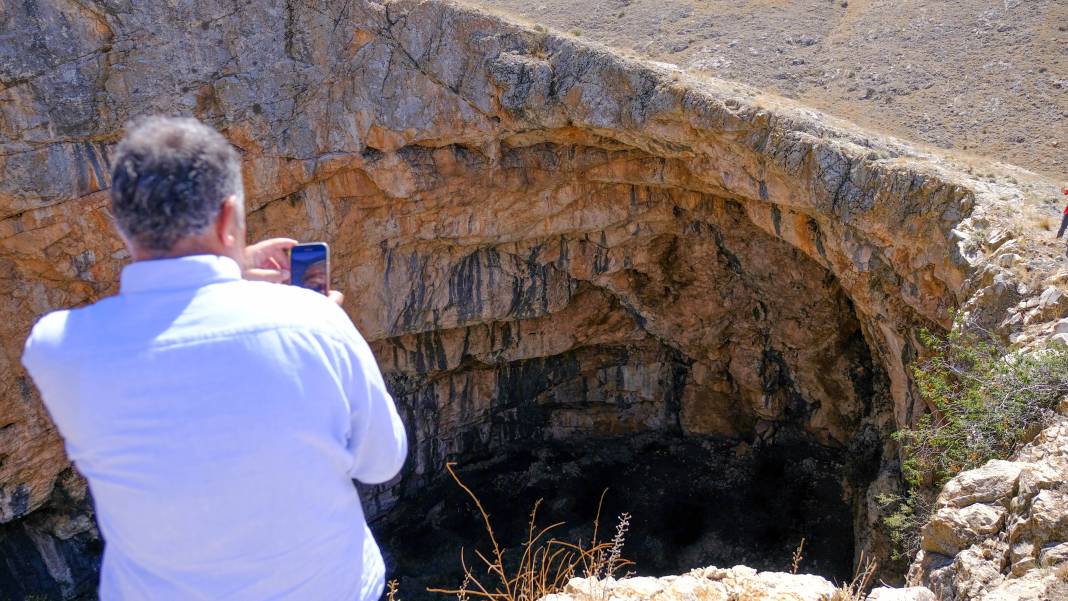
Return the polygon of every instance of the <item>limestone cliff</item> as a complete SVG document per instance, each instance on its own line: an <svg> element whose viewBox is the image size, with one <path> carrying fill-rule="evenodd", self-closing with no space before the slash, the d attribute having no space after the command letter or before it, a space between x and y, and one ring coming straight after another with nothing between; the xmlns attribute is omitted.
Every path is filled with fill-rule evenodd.
<svg viewBox="0 0 1068 601"><path fill-rule="evenodd" d="M375 515L437 485L445 458L485 462L529 449L563 449L583 458L568 465L585 470L595 447L633 454L636 443L677 458L715 487L720 479L740 487L794 473L790 504L832 508L847 565L860 549L883 554L873 495L895 483L895 450L886 435L921 414L904 368L916 351L917 327L949 325L949 310L962 304L1008 328L1036 328L1065 313L1068 303L1043 302L1041 315L1010 323L1010 314L1038 292L989 260L998 248L980 235L1017 187L980 181L941 158L748 88L622 58L607 50L444 2L203 2L195 4L54 1L0 7L8 36L0 50L0 303L0 512L0 544L8 563L0 563L0 588L72 595L92 581L92 529L81 490L61 483L70 474L61 443L18 359L32 321L48 310L89 302L116 291L117 274L128 257L110 228L106 195L109 153L128 118L155 113L195 115L219 128L243 155L251 235L328 240L334 252L335 286L347 294L346 308L375 349L411 431L413 457L399 481L368 493ZM787 552L805 532L803 510L757 554ZM739 544L711 530L693 549L694 558L739 553ZM830 479L831 489L813 487L807 474ZM530 476L527 462L517 458L510 466Z"/></svg>

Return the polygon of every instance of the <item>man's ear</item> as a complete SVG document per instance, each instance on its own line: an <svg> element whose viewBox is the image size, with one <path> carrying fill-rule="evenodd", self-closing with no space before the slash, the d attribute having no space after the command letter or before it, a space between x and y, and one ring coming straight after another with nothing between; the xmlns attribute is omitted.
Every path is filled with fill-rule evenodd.
<svg viewBox="0 0 1068 601"><path fill-rule="evenodd" d="M239 230L237 221L240 217L239 209L237 205L238 200L236 195L230 195L222 202L215 224L215 234L218 241L224 248L231 247L235 243Z"/></svg>

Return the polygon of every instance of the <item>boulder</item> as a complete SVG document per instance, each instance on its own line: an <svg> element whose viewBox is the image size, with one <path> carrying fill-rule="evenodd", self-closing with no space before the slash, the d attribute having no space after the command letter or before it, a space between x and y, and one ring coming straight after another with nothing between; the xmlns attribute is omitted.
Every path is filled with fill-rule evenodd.
<svg viewBox="0 0 1068 601"><path fill-rule="evenodd" d="M930 551L950 556L998 531L1002 526L1006 512L1005 508L976 503L960 508L940 508L923 528L921 533L924 550Z"/></svg>
<svg viewBox="0 0 1068 601"><path fill-rule="evenodd" d="M866 601L938 601L937 597L928 589L924 587L908 587L900 588L878 587L870 591Z"/></svg>
<svg viewBox="0 0 1068 601"><path fill-rule="evenodd" d="M711 568L698 569L684 575L658 578L638 577L600 580L574 577L566 586L562 593L543 597L544 601L682 601L825 601L835 594L836 587L828 581L818 576L775 572L760 572L744 566L738 566L729 569ZM902 600L928 601L922 597L902 597Z"/></svg>
<svg viewBox="0 0 1068 601"><path fill-rule="evenodd" d="M993 460L978 468L964 472L949 481L943 488L936 501L936 508L962 508L976 503L993 504L1005 506L1014 493L1019 475L1022 468L1018 463L1000 460Z"/></svg>

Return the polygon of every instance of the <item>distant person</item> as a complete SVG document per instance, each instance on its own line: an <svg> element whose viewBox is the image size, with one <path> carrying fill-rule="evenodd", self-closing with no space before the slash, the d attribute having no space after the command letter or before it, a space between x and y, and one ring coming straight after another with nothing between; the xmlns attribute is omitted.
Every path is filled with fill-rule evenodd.
<svg viewBox="0 0 1068 601"><path fill-rule="evenodd" d="M302 285L307 288L311 289L324 294L328 294L327 267L326 260L321 260L310 264L305 270L302 279Z"/></svg>
<svg viewBox="0 0 1068 601"><path fill-rule="evenodd" d="M1062 221L1056 237L1060 239L1068 227L1068 204L1066 204L1062 217ZM1068 186L1061 191L1066 196L1068 196ZM1068 241L1066 241L1066 256L1068 256Z"/></svg>
<svg viewBox="0 0 1068 601"><path fill-rule="evenodd" d="M105 546L99 593L103 601L299 600L318 601L373 601L383 593L384 566L351 479L381 484L398 474L407 452L406 434L369 347L337 303L341 297L275 283L289 278L286 252L296 241L276 238L246 248L243 189L238 158L224 137L194 119L150 118L133 127L115 150L111 196L113 216L134 261L122 270L119 294L86 307L47 314L34 327L22 357L63 437L70 458L89 481Z"/></svg>

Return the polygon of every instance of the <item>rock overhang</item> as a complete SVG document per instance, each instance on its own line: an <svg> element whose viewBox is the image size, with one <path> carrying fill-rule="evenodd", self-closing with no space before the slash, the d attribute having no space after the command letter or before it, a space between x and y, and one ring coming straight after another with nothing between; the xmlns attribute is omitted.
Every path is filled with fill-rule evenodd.
<svg viewBox="0 0 1068 601"><path fill-rule="evenodd" d="M19 32L43 40L22 63L4 62L7 124L3 130L5 256L13 269L4 359L13 366L30 322L44 310L92 300L112 291L124 252L107 230L107 155L127 118L147 113L193 114L219 127L242 152L252 231L334 240L355 319L379 348L439 331L463 350L463 330L558 315L576 294L597 299L582 319L607 318L612 336L657 328L654 312L625 306L637 283L603 277L599 286L572 287L613 270L609 248L647 247L668 257L693 221L727 227L742 244L760 241L748 256L765 267L828 275L837 289L822 297L846 316L836 353L859 331L877 368L888 376L893 416L879 423L881 432L906 424L923 412L911 395L905 365L915 349L914 331L924 325L948 326L949 309L968 299L972 265L961 257L953 230L989 193L938 157L745 87L618 56L611 51L447 2L328 3L319 11L267 2L236 14L217 5L197 8L117 6L87 15L78 7L56 10L88 25L75 36L81 54L61 57L56 21L47 16ZM0 432L1 482L17 493L2 504L6 520L42 505L64 463L58 439L23 376L4 381L4 407L15 427ZM544 291L521 290L519 306L500 288L465 289L464 281L495 261L497 272L546 285ZM383 295L397 258L411 266L400 296L439 293L442 304L421 314ZM749 370L754 391L777 379L779 361L760 351L761 367ZM582 194L600 196L602 219L582 217ZM484 301L478 310L449 301L472 293ZM760 302L745 302L745 321L760 321ZM726 428L718 415L693 417L707 427ZM637 196L647 207L639 218L625 208ZM726 256L707 229L708 256ZM659 335L685 336L688 328L668 325ZM540 183L520 172L539 163ZM561 267L561 253L573 258L575 274ZM508 198L508 206L495 206L486 191ZM822 443L848 447L849 440L830 436ZM566 349L572 342L546 341L546 349ZM50 293L36 282L70 284ZM441 289L419 292L420 277ZM824 391L824 397L846 398L853 393Z"/></svg>

